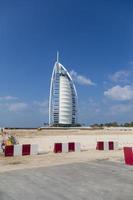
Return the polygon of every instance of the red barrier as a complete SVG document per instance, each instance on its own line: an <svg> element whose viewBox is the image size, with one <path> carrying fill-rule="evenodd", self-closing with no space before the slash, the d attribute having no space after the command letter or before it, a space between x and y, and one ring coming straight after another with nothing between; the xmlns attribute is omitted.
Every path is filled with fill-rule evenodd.
<svg viewBox="0 0 133 200"><path fill-rule="evenodd" d="M104 142L103 141L99 141L98 143L97 141L97 145L96 149L99 150L104 150Z"/></svg>
<svg viewBox="0 0 133 200"><path fill-rule="evenodd" d="M12 145L10 146L5 146L5 155L6 157L13 156L14 152L14 146Z"/></svg>
<svg viewBox="0 0 133 200"><path fill-rule="evenodd" d="M71 152L75 151L75 143L73 142L69 143L68 144L68 151Z"/></svg>
<svg viewBox="0 0 133 200"><path fill-rule="evenodd" d="M22 147L22 153L23 157L25 155L30 155L30 151L31 145L29 144L24 144Z"/></svg>
<svg viewBox="0 0 133 200"><path fill-rule="evenodd" d="M113 141L109 141L109 150L114 150L114 142Z"/></svg>
<svg viewBox="0 0 133 200"><path fill-rule="evenodd" d="M123 150L124 150L124 154L125 164L129 165L133 165L133 152L132 147L124 147Z"/></svg>
<svg viewBox="0 0 133 200"><path fill-rule="evenodd" d="M55 143L54 146L54 152L57 153L61 153L62 151L62 143Z"/></svg>

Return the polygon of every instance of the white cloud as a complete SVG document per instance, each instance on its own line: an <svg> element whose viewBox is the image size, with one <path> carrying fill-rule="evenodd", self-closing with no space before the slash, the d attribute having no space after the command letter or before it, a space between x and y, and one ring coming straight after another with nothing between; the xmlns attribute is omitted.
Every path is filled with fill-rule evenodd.
<svg viewBox="0 0 133 200"><path fill-rule="evenodd" d="M38 108L36 109L40 111L39 112L45 115L48 115L48 101L34 101L34 103L33 104Z"/></svg>
<svg viewBox="0 0 133 200"><path fill-rule="evenodd" d="M73 70L72 71L71 69L70 74L73 80L79 84L84 85L93 85L91 86L97 85L93 82L88 78L84 76L77 74L78 73Z"/></svg>
<svg viewBox="0 0 133 200"><path fill-rule="evenodd" d="M44 107L48 106L48 101L40 101L42 102L38 101L34 101L34 104L40 106L40 107Z"/></svg>
<svg viewBox="0 0 133 200"><path fill-rule="evenodd" d="M21 101L18 97L10 96L1 96L0 99L1 100L0 103L0 108L1 112L2 110L6 112L6 111L8 112L17 113L21 112L26 113L32 112L33 113L40 113L44 115L48 115L48 101L37 101L29 102L31 103Z"/></svg>
<svg viewBox="0 0 133 200"><path fill-rule="evenodd" d="M118 100L122 101L129 100L133 99L133 87L129 86L131 85L127 85L123 87L122 87L118 85L117 85L113 87L104 92L104 94L105 96L114 100Z"/></svg>
<svg viewBox="0 0 133 200"><path fill-rule="evenodd" d="M129 64L133 65L133 61L130 61Z"/></svg>
<svg viewBox="0 0 133 200"><path fill-rule="evenodd" d="M92 99L90 98L89 100L80 102L79 107L79 115L78 117L79 121L83 121L81 122L87 121L87 124L90 120L94 120L96 118L101 116L101 106L100 102L96 102Z"/></svg>
<svg viewBox="0 0 133 200"><path fill-rule="evenodd" d="M19 97L9 96L2 96L1 95L0 100L7 100L5 101L12 100L17 100L18 98Z"/></svg>
<svg viewBox="0 0 133 200"><path fill-rule="evenodd" d="M28 104L24 102L20 101L18 97L11 96L7 95L8 96L1 96L0 99L1 103L0 104L0 109L6 111L15 112L24 111L28 106Z"/></svg>
<svg viewBox="0 0 133 200"><path fill-rule="evenodd" d="M131 104L117 104L119 105L114 105L110 107L110 113L114 115L118 115L122 113L127 113L132 112L133 108L133 105Z"/></svg>
<svg viewBox="0 0 133 200"><path fill-rule="evenodd" d="M127 70L121 70L114 73L114 74L109 76L110 79L114 82L127 82L128 80L129 75L130 77L131 72Z"/></svg>
<svg viewBox="0 0 133 200"><path fill-rule="evenodd" d="M23 102L18 102L16 103L8 104L8 110L12 112L19 112L25 110L28 106L28 104Z"/></svg>

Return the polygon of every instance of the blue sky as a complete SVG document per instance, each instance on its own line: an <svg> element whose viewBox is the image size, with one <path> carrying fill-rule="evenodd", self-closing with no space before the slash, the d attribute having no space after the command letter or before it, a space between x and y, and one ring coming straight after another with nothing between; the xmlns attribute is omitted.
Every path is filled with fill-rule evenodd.
<svg viewBox="0 0 133 200"><path fill-rule="evenodd" d="M59 50L60 54L60 61L71 73L74 78L79 98L79 122L88 124L112 121L124 122L133 120L133 40L133 2L128 0L55 0L11 0L2 1L0 0L0 85L0 126L41 126L44 122L48 122L48 102L50 79L54 63L56 59L56 51Z"/></svg>

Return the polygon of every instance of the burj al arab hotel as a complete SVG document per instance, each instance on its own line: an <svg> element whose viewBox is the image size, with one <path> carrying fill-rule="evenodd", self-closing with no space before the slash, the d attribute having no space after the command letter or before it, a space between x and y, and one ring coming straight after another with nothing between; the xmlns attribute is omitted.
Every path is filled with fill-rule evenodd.
<svg viewBox="0 0 133 200"><path fill-rule="evenodd" d="M73 126L77 124L77 103L78 101L76 89L72 79L70 75L64 66L60 63L59 62L59 56L57 52L57 59L54 66L52 75L51 80L50 90L49 103L49 126Z"/></svg>

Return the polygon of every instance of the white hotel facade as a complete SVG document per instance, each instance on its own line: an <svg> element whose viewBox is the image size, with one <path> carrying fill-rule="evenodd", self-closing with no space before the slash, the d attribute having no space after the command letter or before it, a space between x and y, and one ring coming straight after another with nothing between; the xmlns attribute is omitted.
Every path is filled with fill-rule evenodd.
<svg viewBox="0 0 133 200"><path fill-rule="evenodd" d="M70 75L64 66L60 63L59 64L58 55L57 53L57 61L56 61L54 66L52 75L51 80L50 90L49 103L49 125L52 126L57 125L62 126L66 126L70 125L75 126L73 125L77 124L77 107L78 99L76 89L72 79Z"/></svg>

